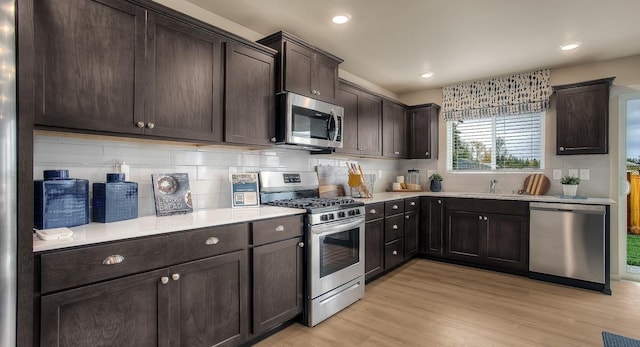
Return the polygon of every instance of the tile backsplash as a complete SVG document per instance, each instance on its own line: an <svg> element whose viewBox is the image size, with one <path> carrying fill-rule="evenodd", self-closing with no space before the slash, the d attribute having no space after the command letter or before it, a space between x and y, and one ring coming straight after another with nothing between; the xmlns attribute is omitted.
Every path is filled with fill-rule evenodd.
<svg viewBox="0 0 640 347"><path fill-rule="evenodd" d="M189 176L195 210L231 207L231 193L229 179L229 172L286 171L314 170L319 165L344 166L347 160L357 160L365 172L377 174L373 192L384 191L397 175L402 175L406 173L399 161L395 160L341 157L336 155L311 155L305 151L272 148L259 150L226 146L200 146L159 141L128 139L37 131L34 138L34 179L42 179L44 169L69 169L70 177L89 179L91 188L92 183L105 181L107 173L116 172L116 167L123 162L130 165L130 176L127 180L139 183L139 216L155 215L155 208L150 174L157 173L186 172Z"/></svg>

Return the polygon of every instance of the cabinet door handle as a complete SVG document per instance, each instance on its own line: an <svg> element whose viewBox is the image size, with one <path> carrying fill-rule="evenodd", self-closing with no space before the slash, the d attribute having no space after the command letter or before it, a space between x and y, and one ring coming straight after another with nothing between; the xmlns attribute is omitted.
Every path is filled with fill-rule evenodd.
<svg viewBox="0 0 640 347"><path fill-rule="evenodd" d="M406 220L407 219L410 219L410 215L405 215Z"/></svg>
<svg viewBox="0 0 640 347"><path fill-rule="evenodd" d="M205 244L208 245L214 245L219 243L219 238L215 237L211 237L207 239L206 238Z"/></svg>
<svg viewBox="0 0 640 347"><path fill-rule="evenodd" d="M176 273L174 274L171 275L171 276L174 281L178 281L180 279L180 275Z"/></svg>
<svg viewBox="0 0 640 347"><path fill-rule="evenodd" d="M401 153L397 151L393 153L396 155L399 155Z"/></svg>
<svg viewBox="0 0 640 347"><path fill-rule="evenodd" d="M397 230L398 228L398 226L394 224L392 227L392 229Z"/></svg>
<svg viewBox="0 0 640 347"><path fill-rule="evenodd" d="M392 253L393 255L397 255L398 253L398 252L394 250Z"/></svg>
<svg viewBox="0 0 640 347"><path fill-rule="evenodd" d="M369 213L374 214L378 213L377 212L375 209L371 209L369 212Z"/></svg>
<svg viewBox="0 0 640 347"><path fill-rule="evenodd" d="M276 232L283 232L285 229L286 228L282 225L278 225L275 229Z"/></svg>
<svg viewBox="0 0 640 347"><path fill-rule="evenodd" d="M484 216L486 217L483 217L483 220L486 221L488 220L488 217Z"/></svg>
<svg viewBox="0 0 640 347"><path fill-rule="evenodd" d="M305 242L299 242L298 245L298 247L303 248L305 244L303 243Z"/></svg>
<svg viewBox="0 0 640 347"><path fill-rule="evenodd" d="M270 141L274 143L276 142L276 137L271 137Z"/></svg>
<svg viewBox="0 0 640 347"><path fill-rule="evenodd" d="M147 128L152 129L156 126L155 125L153 122L148 122L147 124Z"/></svg>
<svg viewBox="0 0 640 347"><path fill-rule="evenodd" d="M482 216L479 216L479 220L482 220Z"/></svg>
<svg viewBox="0 0 640 347"><path fill-rule="evenodd" d="M162 284L167 284L169 282L169 278L165 276L163 276L162 278L161 276L161 280L160 278Z"/></svg>
<svg viewBox="0 0 640 347"><path fill-rule="evenodd" d="M425 152L425 155L428 156L429 156L429 152Z"/></svg>
<svg viewBox="0 0 640 347"><path fill-rule="evenodd" d="M413 200L410 204L411 206L415 206L416 204Z"/></svg>
<svg viewBox="0 0 640 347"><path fill-rule="evenodd" d="M121 255L112 255L105 258L102 263L104 265L112 265L122 263L125 259L125 257Z"/></svg>
<svg viewBox="0 0 640 347"><path fill-rule="evenodd" d="M442 201L440 200L437 201L438 204L442 204Z"/></svg>
<svg viewBox="0 0 640 347"><path fill-rule="evenodd" d="M393 205L392 209L393 208L395 210L399 208L398 205Z"/></svg>
<svg viewBox="0 0 640 347"><path fill-rule="evenodd" d="M559 151L562 152L566 149L565 148L561 146L560 148L559 146Z"/></svg>
<svg viewBox="0 0 640 347"><path fill-rule="evenodd" d="M137 127L140 128L144 128L145 124L144 122L140 121L139 120L136 124Z"/></svg>

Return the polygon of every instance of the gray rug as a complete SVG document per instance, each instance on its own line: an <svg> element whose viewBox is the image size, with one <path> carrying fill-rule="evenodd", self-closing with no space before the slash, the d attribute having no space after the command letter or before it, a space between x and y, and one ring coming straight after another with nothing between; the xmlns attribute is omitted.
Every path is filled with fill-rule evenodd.
<svg viewBox="0 0 640 347"><path fill-rule="evenodd" d="M640 347L640 340L630 338L603 331L602 334L603 339L604 347Z"/></svg>

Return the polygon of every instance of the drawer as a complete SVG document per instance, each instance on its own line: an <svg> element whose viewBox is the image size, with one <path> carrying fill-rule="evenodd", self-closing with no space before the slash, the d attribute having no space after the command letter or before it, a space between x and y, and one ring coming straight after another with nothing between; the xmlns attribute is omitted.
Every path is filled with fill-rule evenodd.
<svg viewBox="0 0 640 347"><path fill-rule="evenodd" d="M405 212L408 211L415 211L419 209L419 197L414 197L416 198L409 198L405 199L405 205L404 203Z"/></svg>
<svg viewBox="0 0 640 347"><path fill-rule="evenodd" d="M385 216L395 215L396 214L403 213L404 211L404 201L402 200L395 200L391 201L385 202Z"/></svg>
<svg viewBox="0 0 640 347"><path fill-rule="evenodd" d="M386 217L385 220L385 242L389 242L404 236L404 215L394 215L396 216Z"/></svg>
<svg viewBox="0 0 640 347"><path fill-rule="evenodd" d="M252 223L252 240L254 246L287 239L298 236L303 235L303 214L295 216L258 221Z"/></svg>
<svg viewBox="0 0 640 347"><path fill-rule="evenodd" d="M365 217L366 221L367 221L384 217L384 203L375 203L373 204L369 204L365 205L366 215Z"/></svg>
<svg viewBox="0 0 640 347"><path fill-rule="evenodd" d="M78 249L48 253L41 255L41 292L45 293L141 272L167 266L167 240L166 236L147 238L118 242Z"/></svg>
<svg viewBox="0 0 640 347"><path fill-rule="evenodd" d="M169 235L168 240L168 260L169 264L175 264L230 252L242 249L247 248L249 243L249 223L236 224L206 228Z"/></svg>
<svg viewBox="0 0 640 347"><path fill-rule="evenodd" d="M404 241L402 238L390 243L385 245L385 269L389 268L396 265L400 263L404 260Z"/></svg>

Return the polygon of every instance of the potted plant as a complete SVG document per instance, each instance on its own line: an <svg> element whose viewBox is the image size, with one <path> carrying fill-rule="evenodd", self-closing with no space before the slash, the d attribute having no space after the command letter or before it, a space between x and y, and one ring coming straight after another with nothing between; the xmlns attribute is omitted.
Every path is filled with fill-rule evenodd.
<svg viewBox="0 0 640 347"><path fill-rule="evenodd" d="M576 196L577 188L580 182L580 178L575 176L566 176L562 177L561 182L563 190L563 195L567 197L574 197Z"/></svg>
<svg viewBox="0 0 640 347"><path fill-rule="evenodd" d="M430 190L433 192L440 192L442 187L441 181L442 183L443 178L440 174L436 173L434 173L429 177L430 183Z"/></svg>

